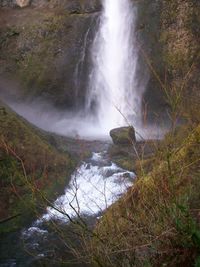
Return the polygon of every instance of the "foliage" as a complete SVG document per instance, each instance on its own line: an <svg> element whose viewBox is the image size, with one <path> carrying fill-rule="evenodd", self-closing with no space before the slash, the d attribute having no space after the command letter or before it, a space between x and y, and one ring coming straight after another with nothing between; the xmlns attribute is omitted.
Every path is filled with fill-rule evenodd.
<svg viewBox="0 0 200 267"><path fill-rule="evenodd" d="M200 231L198 220L199 202L200 196L199 169L200 157L199 153L200 137L200 126L190 132L176 144L171 146L168 136L164 148L168 150L162 149L162 158L157 157L153 169L149 174L139 177L133 186L125 196L108 210L96 227L95 233L99 238L93 238L88 249L92 255L93 259L97 266L149 266L161 266L165 265L170 266L191 266L199 253L200 237Z"/></svg>
<svg viewBox="0 0 200 267"><path fill-rule="evenodd" d="M0 214L2 219L13 215L22 214L10 223L11 227L5 226L0 230L9 231L14 228L19 227L28 220L28 221L33 217L34 213L39 211L45 208L45 197L52 201L58 195L60 191L67 182L67 179L74 167L74 162L69 156L58 151L56 149L46 142L45 138L30 125L7 108L0 106L0 122L1 126L0 131L0 182L1 186L0 203L1 203Z"/></svg>

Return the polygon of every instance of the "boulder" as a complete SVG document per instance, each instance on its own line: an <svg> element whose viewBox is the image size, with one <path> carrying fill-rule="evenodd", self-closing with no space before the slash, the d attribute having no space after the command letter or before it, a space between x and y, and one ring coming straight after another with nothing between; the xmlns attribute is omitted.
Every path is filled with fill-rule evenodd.
<svg viewBox="0 0 200 267"><path fill-rule="evenodd" d="M121 128L116 128L111 130L110 133L110 135L112 139L114 144L117 145L127 145L133 143L131 142L136 142L136 140L135 131L133 127L119 127Z"/></svg>

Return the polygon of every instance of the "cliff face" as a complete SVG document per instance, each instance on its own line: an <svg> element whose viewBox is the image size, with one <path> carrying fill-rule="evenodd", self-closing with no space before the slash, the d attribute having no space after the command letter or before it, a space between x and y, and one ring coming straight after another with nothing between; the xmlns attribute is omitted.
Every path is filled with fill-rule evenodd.
<svg viewBox="0 0 200 267"><path fill-rule="evenodd" d="M89 66L88 61L88 51L93 34L94 26L98 17L98 13L101 9L100 1L68 1L31 1L30 6L22 9L9 7L0 9L0 76L5 79L20 81L20 93L25 96L32 97L42 97L47 101L51 101L56 105L60 107L65 106L69 107L80 106L84 98L87 85L88 70ZM7 5L12 6L14 2L6 1ZM1 88L2 92L5 89Z"/></svg>
<svg viewBox="0 0 200 267"><path fill-rule="evenodd" d="M61 108L80 108L84 101L91 64L89 50L96 30L101 9L101 0L63 0L34 0L30 1L0 0L0 19L0 78L19 81L21 95L31 97L41 97ZM192 88L193 102L197 108L196 100L199 96L199 40L199 2L195 0L174 1L160 0L156 1L142 0L134 1L138 6L138 23L137 27L138 37L138 44L141 49L141 57L142 64L149 67L150 77L144 97L144 105L147 109L147 114L164 113L166 108L170 108L171 104L167 98L165 84L171 85L167 89L171 95L177 95L177 91L184 91L184 97L182 101L183 110L189 110L185 116L195 111L190 110L191 103L187 100ZM1 92L7 90L0 85ZM27 8L18 7L27 4ZM144 68L140 68L142 73Z"/></svg>
<svg viewBox="0 0 200 267"><path fill-rule="evenodd" d="M0 0L0 7L19 7L23 8L28 6L37 7L42 7L55 8L59 6L62 7L73 10L76 10L80 12L81 10L94 11L100 5L100 1L98 0L91 0L93 1L85 0L72 0L74 1L68 0L62 0L64 1L56 0Z"/></svg>
<svg viewBox="0 0 200 267"><path fill-rule="evenodd" d="M153 107L153 111L157 112L161 111L164 107L172 108L171 98L177 99L180 94L181 115L188 118L192 116L196 121L199 114L196 113L200 97L200 82L198 73L200 69L199 62L200 50L199 46L200 40L200 2L195 0L171 1L169 0L155 1L142 0L137 2L139 9L138 30L140 37L140 44L143 50L141 54L145 61L149 67L150 77L145 96L146 103Z"/></svg>
<svg viewBox="0 0 200 267"><path fill-rule="evenodd" d="M200 103L200 79L199 75L200 67L200 45L199 47L200 39L200 2L195 0L186 0L182 1L176 0L178 1L163 1L161 20L161 30L160 41L163 47L162 56L168 76L167 79L169 81L171 88L170 94L175 97L179 92L181 95L181 100L182 112L188 119L192 117L194 121L199 121L198 117L199 117L198 107Z"/></svg>

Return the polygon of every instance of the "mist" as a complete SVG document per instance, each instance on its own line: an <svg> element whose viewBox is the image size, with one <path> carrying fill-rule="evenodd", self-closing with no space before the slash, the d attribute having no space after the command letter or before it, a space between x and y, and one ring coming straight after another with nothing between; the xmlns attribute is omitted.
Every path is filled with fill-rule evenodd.
<svg viewBox="0 0 200 267"><path fill-rule="evenodd" d="M84 112L77 112L65 110L59 110L54 107L48 103L41 100L36 100L32 101L25 102L17 101L18 102L10 101L6 101L6 104L11 107L14 111L34 125L46 131L69 137L75 138L79 138L89 140L111 140L109 134L110 129L106 129L102 127L96 119L91 115L84 114ZM142 125L136 128L136 136L138 140L149 139L162 139L166 131L166 127L163 122L163 125L159 125L155 123L154 125Z"/></svg>

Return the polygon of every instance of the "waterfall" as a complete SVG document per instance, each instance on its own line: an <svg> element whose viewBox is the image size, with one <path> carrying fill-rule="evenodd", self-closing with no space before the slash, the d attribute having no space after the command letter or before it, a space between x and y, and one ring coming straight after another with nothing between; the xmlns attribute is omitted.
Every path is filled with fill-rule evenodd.
<svg viewBox="0 0 200 267"><path fill-rule="evenodd" d="M83 47L74 73L75 87L75 94L78 101L79 95L85 95L85 106L81 107L75 111L67 112L62 114L47 107L40 109L41 104L35 104L26 106L15 104L12 108L27 119L38 126L46 130L68 136L90 139L96 138L101 139L108 138L109 132L112 128L129 125L134 126L139 134L136 138L151 138L158 137L158 128L153 125L153 129L145 128L142 124L142 98L148 78L148 73L144 66L139 61L139 53L136 38L136 30L137 8L133 0L103 0L103 10L99 19L95 16L88 29L83 40ZM86 95L84 90L85 86L85 79L84 75L88 75L88 81ZM90 39L94 31L96 31L96 33L90 46ZM84 72L87 64L88 71Z"/></svg>
<svg viewBox="0 0 200 267"><path fill-rule="evenodd" d="M100 26L93 43L91 54L92 54L93 68L90 74L86 107L87 112L92 112L102 129L107 132L112 128L122 126L129 124L136 126L139 122L141 118L141 105L142 91L138 83L137 75L138 55L135 34L136 19L137 11L131 0L103 0L103 13L100 19Z"/></svg>

